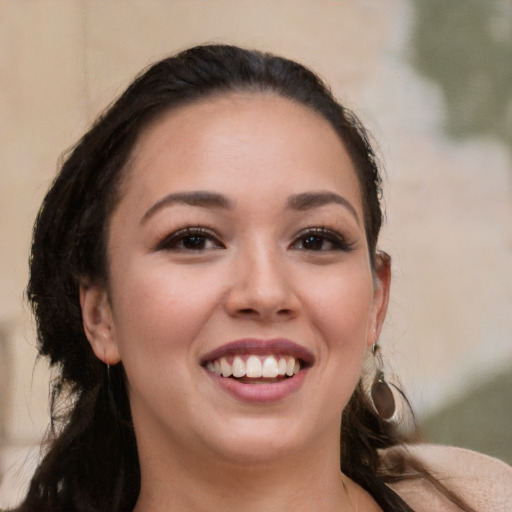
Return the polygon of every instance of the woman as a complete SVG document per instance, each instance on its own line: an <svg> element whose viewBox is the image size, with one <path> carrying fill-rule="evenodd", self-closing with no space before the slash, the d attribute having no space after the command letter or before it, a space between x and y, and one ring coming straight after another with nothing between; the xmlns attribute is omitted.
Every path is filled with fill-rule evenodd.
<svg viewBox="0 0 512 512"><path fill-rule="evenodd" d="M315 75L292 61L228 46L201 46L159 62L139 77L72 150L44 201L35 227L28 294L37 319L40 350L61 371L52 399L53 420L48 447L19 511L212 511L239 508L270 511L292 510L346 511L476 510L479 493L466 494L466 482L456 476L445 484L435 463L429 468L427 458L443 459L444 450L408 448L395 425L398 391L385 382L377 342L385 316L390 284L390 259L376 249L381 220L379 171L366 133L352 113L339 105ZM497 510L504 500L508 467L487 458L456 452L456 456L491 467L497 498L485 510Z"/></svg>

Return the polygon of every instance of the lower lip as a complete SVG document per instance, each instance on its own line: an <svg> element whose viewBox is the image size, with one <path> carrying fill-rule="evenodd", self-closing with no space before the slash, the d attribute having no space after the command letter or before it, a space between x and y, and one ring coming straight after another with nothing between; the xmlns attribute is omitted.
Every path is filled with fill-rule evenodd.
<svg viewBox="0 0 512 512"><path fill-rule="evenodd" d="M251 403L258 403L267 404L281 401L297 391L305 379L308 370L307 368L302 370L297 374L290 378L275 383L265 384L249 384L240 382L233 378L226 378L218 375L205 369L210 378L226 392L238 400Z"/></svg>

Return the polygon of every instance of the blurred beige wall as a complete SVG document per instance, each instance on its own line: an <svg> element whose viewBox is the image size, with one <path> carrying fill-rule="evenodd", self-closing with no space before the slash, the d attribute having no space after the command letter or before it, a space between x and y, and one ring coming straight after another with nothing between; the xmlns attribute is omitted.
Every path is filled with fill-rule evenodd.
<svg viewBox="0 0 512 512"><path fill-rule="evenodd" d="M200 42L228 42L276 52L310 65L330 83L338 97L361 114L379 142L387 173L385 188L388 222L380 245L393 255L394 283L388 324L382 340L386 359L398 373L421 417L493 374L512 367L512 179L511 148L491 138L478 137L454 143L443 136L441 126L445 112L440 87L419 77L407 62L408 40L414 17L410 1L399 0L0 0L0 465L0 506L15 502L35 461L37 445L47 425L48 376L44 361L36 366L33 334L23 300L31 226L44 193L56 171L59 155L78 139L86 127L142 67L167 54Z"/></svg>

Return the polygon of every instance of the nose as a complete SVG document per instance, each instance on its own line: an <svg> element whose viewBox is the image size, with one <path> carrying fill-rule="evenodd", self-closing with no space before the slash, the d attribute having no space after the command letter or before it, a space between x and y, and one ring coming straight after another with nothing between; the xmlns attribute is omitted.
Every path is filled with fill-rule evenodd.
<svg viewBox="0 0 512 512"><path fill-rule="evenodd" d="M295 290L292 273L285 254L278 249L272 250L267 249L264 244L259 244L238 255L233 265L231 285L226 298L226 308L229 316L247 318L265 322L285 321L296 317L300 309L300 302Z"/></svg>

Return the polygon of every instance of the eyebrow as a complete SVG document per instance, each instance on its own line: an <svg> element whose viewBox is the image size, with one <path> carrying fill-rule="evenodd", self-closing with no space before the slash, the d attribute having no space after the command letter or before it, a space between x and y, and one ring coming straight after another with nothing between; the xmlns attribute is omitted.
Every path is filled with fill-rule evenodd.
<svg viewBox="0 0 512 512"><path fill-rule="evenodd" d="M340 195L332 192L307 192L299 194L290 197L288 201L287 207L295 210L304 211L334 203L344 206L353 215L359 225L360 220L356 210L352 204L346 199Z"/></svg>
<svg viewBox="0 0 512 512"><path fill-rule="evenodd" d="M232 209L234 203L221 194L204 191L193 191L191 192L186 192L172 193L160 199L146 211L141 219L141 224L145 222L158 211L174 204L183 204L205 208L211 208Z"/></svg>
<svg viewBox="0 0 512 512"><path fill-rule="evenodd" d="M174 204L183 204L205 208L233 209L233 202L223 195L218 193L203 191L186 192L172 193L160 199L146 211L141 219L141 225L145 222L158 211ZM340 195L332 192L307 192L291 196L287 202L287 208L300 211L304 211L334 203L339 204L347 208L359 224L359 217L353 205L346 199Z"/></svg>

